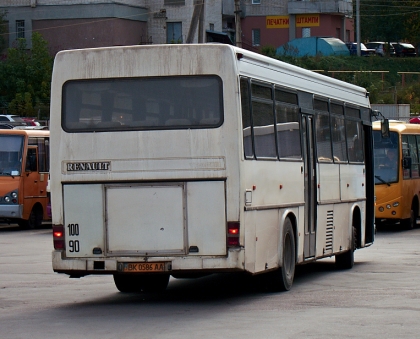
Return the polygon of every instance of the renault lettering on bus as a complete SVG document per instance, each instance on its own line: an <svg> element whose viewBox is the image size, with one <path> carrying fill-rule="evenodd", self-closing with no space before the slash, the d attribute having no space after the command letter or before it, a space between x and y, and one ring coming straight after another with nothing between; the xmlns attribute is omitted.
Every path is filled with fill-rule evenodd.
<svg viewBox="0 0 420 339"><path fill-rule="evenodd" d="M227 272L246 272L252 275L261 274L268 290L288 290L292 286L296 265L335 255L337 267L352 268L354 261L354 250L371 245L374 240L374 188L371 110L368 95L365 89L327 77L245 50L222 44L189 44L118 47L65 51L59 52L55 58L52 85L51 119L52 155L55 165L51 172L51 187L54 249L52 259L54 271L76 277L92 274L112 274L117 288L123 292L165 290L170 276L180 278Z"/></svg>

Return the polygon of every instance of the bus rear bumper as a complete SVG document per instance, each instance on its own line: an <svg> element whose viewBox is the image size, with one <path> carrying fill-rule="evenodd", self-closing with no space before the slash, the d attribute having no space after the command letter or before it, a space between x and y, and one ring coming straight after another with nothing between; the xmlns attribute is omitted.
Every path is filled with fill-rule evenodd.
<svg viewBox="0 0 420 339"><path fill-rule="evenodd" d="M172 257L150 258L147 263L165 262L168 269L163 273L175 274L184 273L211 273L224 272L245 271L244 262L244 249L229 250L229 255L225 257ZM135 263L144 262L142 258L125 257L107 258L102 257L94 258L65 258L63 251L57 250L52 251L52 264L54 272L67 274L71 277L80 277L93 274L110 274L121 273L120 268L122 263Z"/></svg>
<svg viewBox="0 0 420 339"><path fill-rule="evenodd" d="M23 206L24 205L0 205L0 218L22 218Z"/></svg>

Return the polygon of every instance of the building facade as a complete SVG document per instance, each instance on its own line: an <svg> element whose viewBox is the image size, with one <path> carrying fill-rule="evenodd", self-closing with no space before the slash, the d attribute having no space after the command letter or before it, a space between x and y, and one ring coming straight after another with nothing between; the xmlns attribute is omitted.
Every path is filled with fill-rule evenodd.
<svg viewBox="0 0 420 339"><path fill-rule="evenodd" d="M37 31L47 40L51 55L63 49L126 45L174 43L202 43L212 41L235 43L236 31L240 31L239 42L244 48L256 51L267 45L277 47L295 38L310 36L326 36L337 37L345 41L353 41L354 32L352 14L352 0L325 0L321 1L287 0L121 0L117 1L107 0L0 0L0 11L6 11L5 19L8 25L8 43L11 48L19 37L27 40L27 47L31 49L31 33ZM236 26L236 17L239 21Z"/></svg>
<svg viewBox="0 0 420 339"><path fill-rule="evenodd" d="M271 45L276 48L296 38L309 37L313 36L322 37L333 37L338 38L346 42L354 41L353 5L351 0L322 0L320 1L311 0L241 0L241 14L242 42L245 49L258 50L263 46Z"/></svg>

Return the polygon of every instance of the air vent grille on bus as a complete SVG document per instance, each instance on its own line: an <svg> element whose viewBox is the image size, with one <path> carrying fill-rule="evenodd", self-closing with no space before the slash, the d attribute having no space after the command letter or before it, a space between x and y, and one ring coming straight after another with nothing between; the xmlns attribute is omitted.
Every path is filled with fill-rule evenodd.
<svg viewBox="0 0 420 339"><path fill-rule="evenodd" d="M330 253L331 252L332 254L333 248L333 227L334 229L333 223L334 225L333 218L333 211L331 210L329 211L327 211L327 215L326 234L326 243L324 251L324 254Z"/></svg>

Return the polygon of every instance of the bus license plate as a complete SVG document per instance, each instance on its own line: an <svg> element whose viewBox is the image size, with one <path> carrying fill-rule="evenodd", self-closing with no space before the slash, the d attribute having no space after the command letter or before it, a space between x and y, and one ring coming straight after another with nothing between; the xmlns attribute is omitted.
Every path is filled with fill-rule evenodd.
<svg viewBox="0 0 420 339"><path fill-rule="evenodd" d="M164 262L155 262L151 263L122 263L118 265L119 267L119 271L124 272L162 272L166 271L166 267Z"/></svg>

